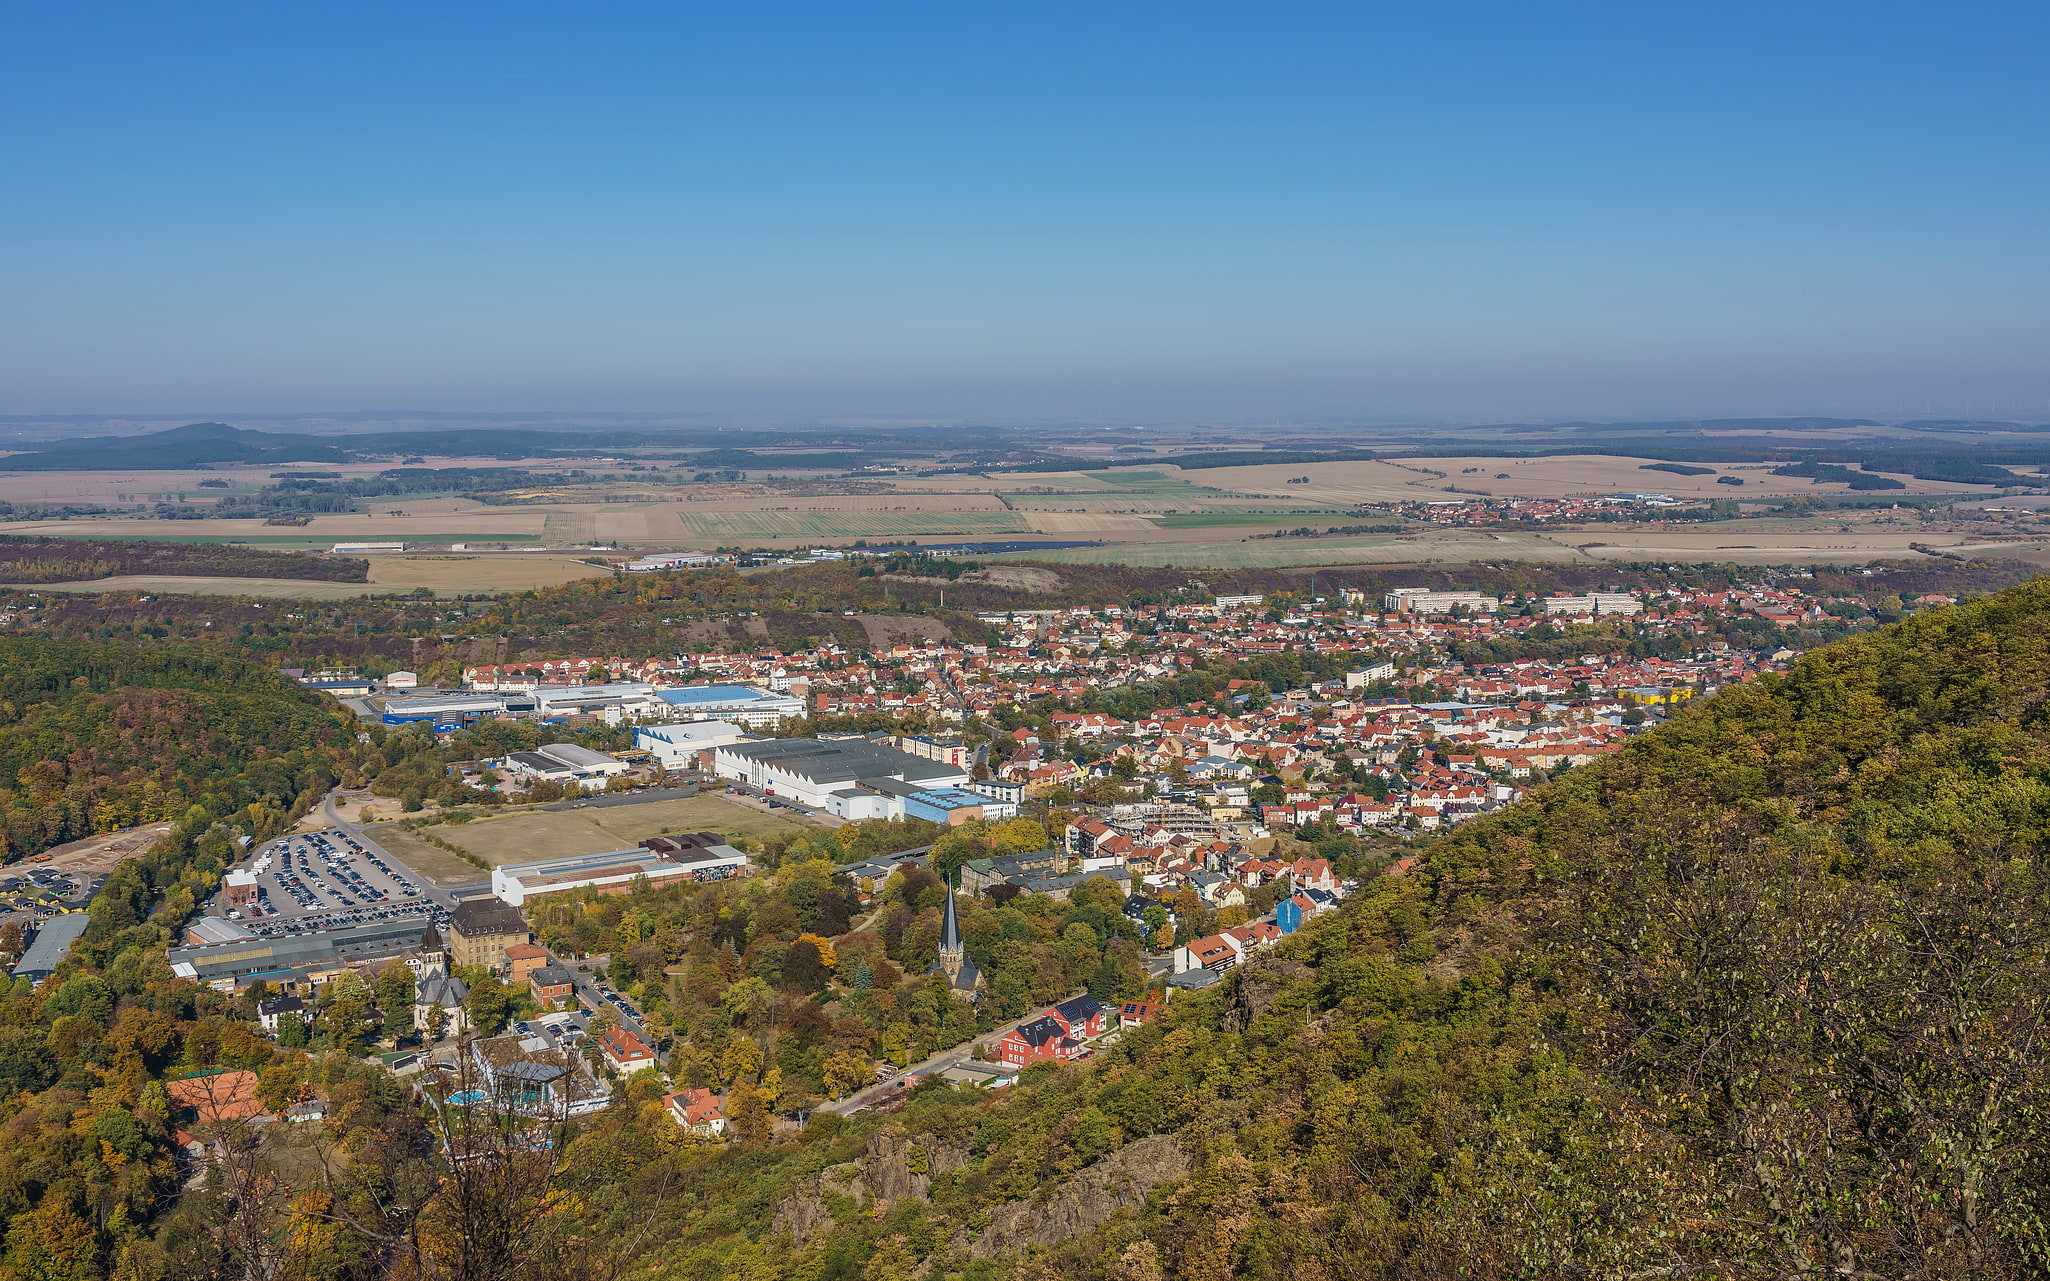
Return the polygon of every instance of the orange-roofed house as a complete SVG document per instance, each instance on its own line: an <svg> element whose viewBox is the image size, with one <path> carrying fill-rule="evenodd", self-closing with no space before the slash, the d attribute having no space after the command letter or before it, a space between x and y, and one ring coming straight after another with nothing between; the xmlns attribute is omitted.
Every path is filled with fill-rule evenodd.
<svg viewBox="0 0 2050 1281"><path fill-rule="evenodd" d="M210 1075L165 1082L175 1117L189 1114L194 1124L208 1124L270 1116L257 1097L259 1078L255 1072L244 1070L231 1070Z"/></svg>
<svg viewBox="0 0 2050 1281"><path fill-rule="evenodd" d="M515 985L528 982L534 972L549 963L549 953L545 947L532 943L518 943L505 948L504 953L509 969L508 980Z"/></svg>
<svg viewBox="0 0 2050 1281"><path fill-rule="evenodd" d="M723 1111L723 1100L712 1089L692 1087L664 1097L663 1103L674 1121L686 1131L703 1138L718 1138L724 1135L726 1123Z"/></svg>
<svg viewBox="0 0 2050 1281"><path fill-rule="evenodd" d="M657 1066L658 1060L654 1049L633 1032L621 1025L615 1025L606 1029L600 1039L600 1049L605 1062L621 1076L629 1076L640 1069Z"/></svg>

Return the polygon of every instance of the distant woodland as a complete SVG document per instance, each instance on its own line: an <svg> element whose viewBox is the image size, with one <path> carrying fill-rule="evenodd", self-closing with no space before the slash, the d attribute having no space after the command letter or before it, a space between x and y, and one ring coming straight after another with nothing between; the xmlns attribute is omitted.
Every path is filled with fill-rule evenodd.
<svg viewBox="0 0 2050 1281"><path fill-rule="evenodd" d="M27 584L81 581L128 575L174 575L302 579L343 582L367 582L368 560L265 550L242 546L105 539L42 538L31 536L0 536L0 583Z"/></svg>

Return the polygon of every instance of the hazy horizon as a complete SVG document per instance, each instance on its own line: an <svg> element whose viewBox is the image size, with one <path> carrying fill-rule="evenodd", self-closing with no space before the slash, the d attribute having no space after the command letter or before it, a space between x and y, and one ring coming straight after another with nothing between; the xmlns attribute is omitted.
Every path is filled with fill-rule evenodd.
<svg viewBox="0 0 2050 1281"><path fill-rule="evenodd" d="M2016 3L1755 5L1691 11L1487 4L1385 13L1354 5L1039 6L1009 13L940 6L425 10L378 3L335 13L231 3L187 12L119 2L93 9L19 9L0 21L11 197L0 209L0 416L262 418L391 411L275 409L279 406L398 405L419 412L1048 421L1465 423L1797 415L2043 418L2050 413L2043 166L2050 92L2036 65L2050 12Z"/></svg>

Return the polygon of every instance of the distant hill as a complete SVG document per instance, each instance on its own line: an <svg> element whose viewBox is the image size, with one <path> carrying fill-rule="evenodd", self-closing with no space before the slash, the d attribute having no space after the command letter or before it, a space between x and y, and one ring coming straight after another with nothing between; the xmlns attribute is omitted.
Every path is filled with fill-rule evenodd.
<svg viewBox="0 0 2050 1281"><path fill-rule="evenodd" d="M342 462L350 455L330 442L310 437L279 435L243 430L216 421L192 424L145 436L83 438L51 449L0 458L0 471L66 471L123 468L142 470L170 470L224 462L243 463Z"/></svg>
<svg viewBox="0 0 2050 1281"><path fill-rule="evenodd" d="M260 432L204 421L146 435L81 438L0 459L0 471L72 471L109 469L178 470L218 463L286 464L392 460L415 456L517 458L590 455L613 449L668 448L691 452L678 457L704 466L813 468L851 466L878 456L905 457L908 451L891 449L880 455L851 452L796 454L758 453L736 445L792 446L813 443L838 443L837 433L772 434L742 433L513 431L486 429L378 433L337 437ZM876 442L856 441L865 449Z"/></svg>

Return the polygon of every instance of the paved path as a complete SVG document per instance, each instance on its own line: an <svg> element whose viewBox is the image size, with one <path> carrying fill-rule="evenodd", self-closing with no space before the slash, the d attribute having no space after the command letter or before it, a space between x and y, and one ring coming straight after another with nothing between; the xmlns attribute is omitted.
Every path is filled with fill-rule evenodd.
<svg viewBox="0 0 2050 1281"><path fill-rule="evenodd" d="M884 1102L899 1089L906 1077L922 1077L952 1068L975 1058L973 1051L976 1043L987 1043L993 1047L1018 1026L1043 1016L1049 1006L1034 1006L1031 1012L978 1035L966 1043L939 1052L913 1065L900 1075L864 1088L845 1098L820 1105L813 1111L852 1114ZM1084 993L1079 990L1066 1000Z"/></svg>

